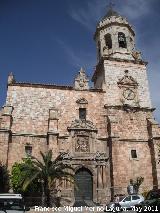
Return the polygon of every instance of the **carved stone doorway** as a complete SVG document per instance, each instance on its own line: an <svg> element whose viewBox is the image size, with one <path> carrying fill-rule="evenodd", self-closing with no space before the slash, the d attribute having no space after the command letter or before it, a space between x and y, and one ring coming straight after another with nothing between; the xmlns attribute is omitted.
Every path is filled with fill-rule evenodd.
<svg viewBox="0 0 160 213"><path fill-rule="evenodd" d="M75 177L75 191L74 189L75 193L74 192L75 196L75 201L82 202L86 200L88 200L92 201L93 199L93 179L92 174L88 169L84 168L81 168L76 172Z"/></svg>

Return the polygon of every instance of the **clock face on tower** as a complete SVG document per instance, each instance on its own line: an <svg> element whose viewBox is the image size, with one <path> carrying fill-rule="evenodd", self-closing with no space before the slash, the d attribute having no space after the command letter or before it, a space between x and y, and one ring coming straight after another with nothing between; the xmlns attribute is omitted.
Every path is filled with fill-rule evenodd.
<svg viewBox="0 0 160 213"><path fill-rule="evenodd" d="M124 90L123 93L123 97L128 100L133 100L135 97L135 93L132 89L128 88Z"/></svg>

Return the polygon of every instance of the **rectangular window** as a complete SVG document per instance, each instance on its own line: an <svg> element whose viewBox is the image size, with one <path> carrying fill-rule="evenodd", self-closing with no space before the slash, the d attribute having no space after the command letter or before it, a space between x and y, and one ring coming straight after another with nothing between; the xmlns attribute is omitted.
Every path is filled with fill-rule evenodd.
<svg viewBox="0 0 160 213"><path fill-rule="evenodd" d="M141 198L139 196L133 195L132 198L132 200L139 200Z"/></svg>
<svg viewBox="0 0 160 213"><path fill-rule="evenodd" d="M131 150L131 156L134 160L135 159L137 158L137 154L136 150Z"/></svg>
<svg viewBox="0 0 160 213"><path fill-rule="evenodd" d="M32 146L25 146L25 152L27 156L28 157L32 155Z"/></svg>
<svg viewBox="0 0 160 213"><path fill-rule="evenodd" d="M85 120L86 118L86 108L79 108L79 119Z"/></svg>

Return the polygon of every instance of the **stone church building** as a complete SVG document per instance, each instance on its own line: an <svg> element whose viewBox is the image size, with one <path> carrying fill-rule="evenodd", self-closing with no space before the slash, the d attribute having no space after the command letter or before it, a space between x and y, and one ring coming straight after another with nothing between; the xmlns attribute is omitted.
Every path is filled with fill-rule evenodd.
<svg viewBox="0 0 160 213"><path fill-rule="evenodd" d="M70 164L75 170L75 177L78 187L78 192L70 182L64 181L61 186L61 194L62 198L68 198L72 204L76 200L91 200L95 202L104 203L116 194L127 194L127 187L131 179L135 180L138 177L144 177L144 181L141 187L141 191L147 190L160 186L160 165L159 165L160 153L158 147L160 143L160 128L154 119L153 114L154 108L152 108L146 70L147 63L141 58L141 52L136 50L135 45L135 34L134 30L127 20L116 12L110 9L98 24L94 36L97 49L97 63L92 78L94 85L93 89L89 87L89 80L84 70L80 70L74 80L74 86L62 86L51 84L42 84L17 82L11 73L8 77L8 86L6 102L0 112L0 160L7 164L10 169L15 162L29 155L40 157L40 151L45 152L52 148L54 157L62 153L64 162Z"/></svg>

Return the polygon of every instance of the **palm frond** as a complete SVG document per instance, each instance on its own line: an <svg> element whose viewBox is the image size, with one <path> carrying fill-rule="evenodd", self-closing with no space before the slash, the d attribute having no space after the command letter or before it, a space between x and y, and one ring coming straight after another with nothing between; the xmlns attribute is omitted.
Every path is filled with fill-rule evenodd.
<svg viewBox="0 0 160 213"><path fill-rule="evenodd" d="M39 172L35 172L35 174L32 174L32 177L31 175L27 177L26 178L23 183L23 190L25 191L29 185L31 183L38 177L40 173Z"/></svg>

